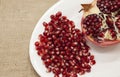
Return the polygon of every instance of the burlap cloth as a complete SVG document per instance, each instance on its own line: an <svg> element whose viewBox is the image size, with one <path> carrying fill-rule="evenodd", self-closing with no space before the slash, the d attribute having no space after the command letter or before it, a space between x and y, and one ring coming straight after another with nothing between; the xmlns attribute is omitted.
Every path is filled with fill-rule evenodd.
<svg viewBox="0 0 120 77"><path fill-rule="evenodd" d="M29 42L31 35L32 32L36 24L40 17L44 14L46 10L54 4L58 0L0 0L0 77L39 77L35 71L34 70L30 62L29 57Z"/></svg>

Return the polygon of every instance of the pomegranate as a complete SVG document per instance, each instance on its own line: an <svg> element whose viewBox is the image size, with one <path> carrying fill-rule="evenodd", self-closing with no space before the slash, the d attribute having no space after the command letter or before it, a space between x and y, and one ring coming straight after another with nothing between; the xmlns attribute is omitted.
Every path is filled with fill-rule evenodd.
<svg viewBox="0 0 120 77"><path fill-rule="evenodd" d="M95 0L90 4L82 4L84 12L83 18L82 21L82 27L83 33L84 33L87 40L89 40L95 44L99 46L103 47L118 43L120 42L120 0Z"/></svg>
<svg viewBox="0 0 120 77"><path fill-rule="evenodd" d="M39 39L36 43L35 41L35 47L39 56L41 56L41 59L45 65L45 66L48 70L48 72L52 72L54 73L54 77L59 77L60 74L62 74L62 77L78 77L78 74L82 74L81 75L87 72L90 72L91 70L91 66L95 64L94 56L89 52L90 48L86 43L86 41L82 32L78 29L76 29L73 21L69 20L66 16L62 16L62 14L61 12L57 12L55 15L51 15L50 18L51 18L50 22L43 22L43 26L45 27L44 33L39 35Z"/></svg>

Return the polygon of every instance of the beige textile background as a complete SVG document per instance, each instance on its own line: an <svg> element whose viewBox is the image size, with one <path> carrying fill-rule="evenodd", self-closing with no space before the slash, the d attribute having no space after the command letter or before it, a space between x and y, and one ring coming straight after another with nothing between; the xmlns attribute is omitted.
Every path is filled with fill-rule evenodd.
<svg viewBox="0 0 120 77"><path fill-rule="evenodd" d="M29 47L29 42L31 35L32 32L36 24L39 19L45 12L45 11L55 3L59 0L0 0L0 77L39 77L35 71L34 70L29 60L29 50L28 45Z"/></svg>

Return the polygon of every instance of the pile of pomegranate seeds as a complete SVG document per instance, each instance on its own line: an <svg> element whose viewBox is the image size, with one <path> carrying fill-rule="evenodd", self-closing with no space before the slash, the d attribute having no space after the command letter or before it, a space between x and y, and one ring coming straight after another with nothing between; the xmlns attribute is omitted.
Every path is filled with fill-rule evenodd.
<svg viewBox="0 0 120 77"><path fill-rule="evenodd" d="M54 73L54 77L59 77L60 73L62 76L63 77L78 77L78 74L82 75L83 74L91 71L91 66L95 64L96 63L94 59L94 57L89 51L90 48L89 47L86 43L86 41L84 37L83 33L80 32L80 30L75 28L74 22L68 19L67 18L66 16L62 16L62 13L60 12L58 12L54 15L52 15L50 16L51 20L49 23L43 22L43 26L45 27L45 30L42 35L41 33L39 36L39 41L35 42L35 46L37 51L38 51L38 55L41 56L41 60L42 59L45 66L48 70L49 72L53 72Z"/></svg>

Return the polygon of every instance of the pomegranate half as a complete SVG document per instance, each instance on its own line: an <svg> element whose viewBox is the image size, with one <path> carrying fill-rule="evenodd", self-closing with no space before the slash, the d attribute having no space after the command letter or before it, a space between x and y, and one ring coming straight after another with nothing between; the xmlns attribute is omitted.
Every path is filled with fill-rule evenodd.
<svg viewBox="0 0 120 77"><path fill-rule="evenodd" d="M84 12L82 22L82 28L83 32L85 35L87 40L89 40L95 44L99 46L103 47L118 43L120 42L120 0L95 0L90 4L82 4Z"/></svg>

